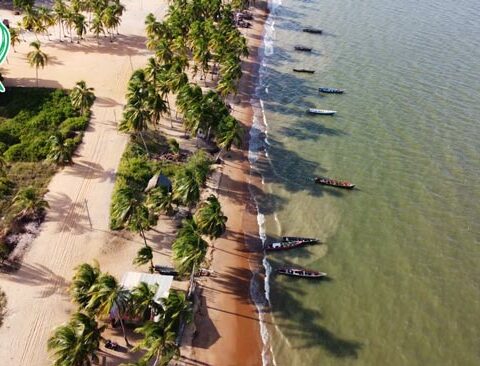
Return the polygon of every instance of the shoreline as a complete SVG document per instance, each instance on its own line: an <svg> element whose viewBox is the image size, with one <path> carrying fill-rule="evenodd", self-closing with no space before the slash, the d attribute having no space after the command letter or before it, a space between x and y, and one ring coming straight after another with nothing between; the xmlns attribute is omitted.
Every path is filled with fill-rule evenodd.
<svg viewBox="0 0 480 366"><path fill-rule="evenodd" d="M251 176L251 167L248 159L249 131L253 124L254 110L251 101L254 97L260 64L259 51L263 45L264 25L268 16L268 1L261 1L249 9L253 16L252 27L242 32L246 38L250 53L248 59L242 61L243 76L240 81L237 95L232 98L233 116L245 126L245 140L243 149L234 149L223 156L223 162L218 171L220 176L217 187L212 188L219 197L224 213L228 218L226 235L216 240L209 254L212 258L210 268L215 275L198 280L197 295L199 306L195 318L195 331L191 338L191 345L185 345L179 362L186 361L193 365L262 365L263 347L258 310L251 293L251 284L255 269L261 267L261 254L258 250L260 241L256 206L251 195L251 188L258 189L258 177Z"/></svg>

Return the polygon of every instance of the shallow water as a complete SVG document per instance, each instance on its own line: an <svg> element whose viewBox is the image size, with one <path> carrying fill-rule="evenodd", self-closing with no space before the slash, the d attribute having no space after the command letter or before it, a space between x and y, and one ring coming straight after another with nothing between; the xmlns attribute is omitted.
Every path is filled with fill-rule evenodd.
<svg viewBox="0 0 480 366"><path fill-rule="evenodd" d="M269 285L274 325L269 327L276 365L480 365L480 126L480 7L477 0L444 1L344 0L273 0L266 32L265 55L257 95L263 102L266 126L257 110L257 128L267 132L266 152L255 161L255 167L263 175L265 196L258 198L267 236L296 235L320 237L326 244L267 256L272 267L288 263L327 272L332 280L319 283L272 276ZM317 174L350 180L357 184L359 190L345 191L314 185L310 179ZM310 107L338 110L336 117L309 116L304 111ZM321 85L347 89L346 94L320 96L316 89ZM326 35L305 34L300 31L305 26L324 28ZM313 54L295 52L292 47L299 43L313 47ZM313 75L291 73L293 66L316 69Z"/></svg>

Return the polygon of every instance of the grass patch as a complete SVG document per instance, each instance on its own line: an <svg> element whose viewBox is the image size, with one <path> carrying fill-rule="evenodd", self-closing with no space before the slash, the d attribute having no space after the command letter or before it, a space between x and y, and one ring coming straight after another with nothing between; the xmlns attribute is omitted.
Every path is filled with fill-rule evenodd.
<svg viewBox="0 0 480 366"><path fill-rule="evenodd" d="M0 100L0 156L5 164L0 175L0 257L5 258L13 248L10 244L7 248L5 241L6 236L22 229L16 227L15 222L20 210L13 205L13 200L19 190L30 186L44 194L47 190L48 183L57 169L55 164L46 160L51 148L51 143L50 139L52 135L59 134L74 147L80 144L89 120L89 116L81 116L72 106L68 93L63 90L40 88L9 88Z"/></svg>
<svg viewBox="0 0 480 366"><path fill-rule="evenodd" d="M5 94L7 98L2 98L0 105L0 152L6 160L11 162L22 161L41 161L46 159L50 149L49 137L59 132L65 139L71 139L74 145L78 145L81 140L81 133L87 126L89 117L79 116L78 112L74 110L67 92L62 90L23 88L12 88Z"/></svg>

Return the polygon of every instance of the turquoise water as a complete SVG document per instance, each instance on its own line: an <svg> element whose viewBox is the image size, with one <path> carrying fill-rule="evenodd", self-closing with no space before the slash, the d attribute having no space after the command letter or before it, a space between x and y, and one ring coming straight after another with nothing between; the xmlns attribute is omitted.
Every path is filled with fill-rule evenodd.
<svg viewBox="0 0 480 366"><path fill-rule="evenodd" d="M258 114L257 128L267 130L266 156L261 154L254 167L263 175L265 194L258 199L269 239L283 235L319 236L326 244L267 256L272 267L287 263L327 272L332 280L318 283L271 275L269 292L273 324L268 325L276 365L480 365L480 4L477 0L443 1L343 0L276 0L271 3L271 15L267 25L265 54L257 95L263 102L266 127ZM311 179L315 174L350 180L360 188L355 191L342 191L312 184ZM304 111L310 107L338 110L336 117L309 116ZM342 87L347 94L321 96L315 89L320 86ZM295 43L313 46L313 55L292 51ZM324 28L326 35L305 34L300 31L305 26ZM317 70L313 75L291 73L291 68L300 66Z"/></svg>

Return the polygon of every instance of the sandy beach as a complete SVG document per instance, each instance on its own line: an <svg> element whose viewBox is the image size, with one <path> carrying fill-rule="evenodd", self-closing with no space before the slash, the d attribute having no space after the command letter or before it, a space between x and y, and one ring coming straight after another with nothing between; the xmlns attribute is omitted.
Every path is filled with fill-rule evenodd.
<svg viewBox="0 0 480 366"><path fill-rule="evenodd" d="M21 268L16 272L0 274L0 287L7 293L8 307L4 323L0 330L0 359L4 365L49 365L46 342L53 328L67 320L74 308L66 291L75 265L97 259L103 269L119 277L127 270L135 270L131 260L142 243L139 238L130 239L122 234L109 231L109 206L117 167L129 136L117 132L117 123L121 116L127 82L133 70L144 65L150 53L145 49L144 18L151 12L161 19L165 10L166 2L124 0L126 8L117 39L111 44L106 37L99 46L92 36L81 43L59 42L56 29L52 28L51 42L43 35L38 35L44 52L49 56L50 62L45 68L39 70L39 87L70 88L79 80L85 80L88 86L95 88L96 101L92 108L93 116L83 141L74 158L74 165L65 168L55 175L49 186L49 192L46 196L50 206L40 234L30 246L23 258ZM12 50L2 68L7 86L35 86L35 69L30 67L26 60L30 42L35 40L35 35L24 33L25 41ZM101 351L100 356L107 356L106 365L116 365L130 357L127 353L106 353ZM156 244L154 249L166 256L157 255L158 259L167 258L168 251L162 251L162 242L158 233L151 231L146 237ZM16 24L20 17L13 17L13 12L1 9L0 16L9 19L11 24ZM122 342L119 334L107 334L111 338Z"/></svg>
<svg viewBox="0 0 480 366"><path fill-rule="evenodd" d="M192 347L184 347L182 361L189 365L262 365L262 340L260 336L259 315L250 297L250 284L252 276L252 269L258 267L260 261L258 229L256 208L251 199L249 189L257 189L260 182L256 182L254 177L250 177L250 168L248 160L248 139L242 149L235 149L225 156L217 191L224 211L228 218L227 233L221 238L215 241L212 256L211 268L214 272L214 276L199 280L200 309L195 319L197 333L193 340ZM243 76L240 83L238 96L232 98L233 114L247 129L246 139L253 120L253 110L251 104L251 97L254 92L258 69L258 53L262 43L263 28L267 15L267 3L257 1L256 8L251 8L254 19L251 28L243 32L247 39L250 55L243 63Z"/></svg>
<svg viewBox="0 0 480 366"><path fill-rule="evenodd" d="M11 365L50 365L45 343L54 327L66 321L75 308L69 299L67 289L75 265L97 259L103 269L118 277L128 270L137 270L132 264L132 259L142 242L140 238L121 233L112 233L108 226L110 200L117 166L129 137L117 132L117 124L121 116L127 82L133 70L144 65L150 54L145 48L144 23L145 16L152 11L160 20L165 12L166 2L125 0L126 11L119 29L120 34L113 43L103 38L99 46L93 36L79 44L67 42L60 43L52 27L51 41L39 35L43 50L50 58L49 64L39 71L39 87L71 88L78 80L85 80L88 86L95 88L97 99L92 109L93 117L83 141L74 158L74 164L61 170L52 180L46 197L50 206L40 234L29 247L22 260L21 268L16 272L0 273L0 286L8 296L8 308L4 323L0 330L0 360ZM252 248L259 243L255 207L251 204L248 190L249 172L247 143L244 149L232 151L225 157L213 189L219 194L225 214L229 217L226 235L215 242L211 255L211 268L216 275L199 280L199 297L201 304L195 323L197 330L191 346L184 346L178 365L260 365L262 348L257 311L250 299L251 266L257 265L258 259ZM260 3L262 8L254 11L253 27L245 31L250 49L250 58L244 62L244 72L238 96L233 99L234 114L247 128L252 124L250 96L254 86L257 69L257 53L262 41L263 25L265 18L264 3ZM25 40L12 51L2 68L6 86L35 86L35 70L25 61L29 43L35 39L34 34L24 34ZM170 264L170 244L174 236L174 228L170 220L161 220L156 227L147 233L147 240L154 245L156 263ZM102 349L100 353L103 365L116 365L136 358L130 353L112 352ZM0 8L0 17L9 19L13 25L20 19L8 11ZM105 336L123 344L119 329L108 331ZM182 130L179 124L173 134L180 137Z"/></svg>

